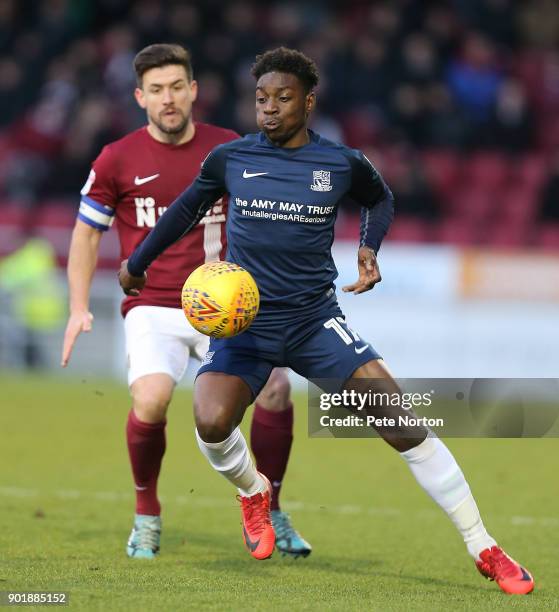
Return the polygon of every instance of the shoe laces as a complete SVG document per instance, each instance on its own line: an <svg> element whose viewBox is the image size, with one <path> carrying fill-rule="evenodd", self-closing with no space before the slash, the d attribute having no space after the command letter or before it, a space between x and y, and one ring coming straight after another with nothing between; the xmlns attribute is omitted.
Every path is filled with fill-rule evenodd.
<svg viewBox="0 0 559 612"><path fill-rule="evenodd" d="M241 503L245 524L249 532L256 535L260 534L270 522L269 512L263 494L259 493L249 497L237 496L237 500Z"/></svg>
<svg viewBox="0 0 559 612"><path fill-rule="evenodd" d="M489 564L494 573L502 578L514 577L518 570L517 564L501 549L497 547L493 547L491 550L491 555L489 559Z"/></svg>
<svg viewBox="0 0 559 612"><path fill-rule="evenodd" d="M155 522L144 520L137 526L137 546L142 549L147 549L156 550L159 545L159 538L160 532L159 527Z"/></svg>

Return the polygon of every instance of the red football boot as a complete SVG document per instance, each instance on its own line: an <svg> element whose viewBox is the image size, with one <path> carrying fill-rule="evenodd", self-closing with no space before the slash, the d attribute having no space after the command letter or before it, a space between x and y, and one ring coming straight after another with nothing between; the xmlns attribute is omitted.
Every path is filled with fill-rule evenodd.
<svg viewBox="0 0 559 612"><path fill-rule="evenodd" d="M251 555L258 560L266 559L272 556L275 544L275 533L271 522L270 507L272 488L270 483L264 475L260 474L267 484L267 491L263 493L258 493L250 497L238 496L241 506L243 526L243 535L245 544Z"/></svg>
<svg viewBox="0 0 559 612"><path fill-rule="evenodd" d="M492 548L483 550L480 554L480 560L475 562L480 573L490 580L494 580L505 593L512 594L527 594L533 591L534 587L534 579L527 570L510 557L499 546L493 546Z"/></svg>

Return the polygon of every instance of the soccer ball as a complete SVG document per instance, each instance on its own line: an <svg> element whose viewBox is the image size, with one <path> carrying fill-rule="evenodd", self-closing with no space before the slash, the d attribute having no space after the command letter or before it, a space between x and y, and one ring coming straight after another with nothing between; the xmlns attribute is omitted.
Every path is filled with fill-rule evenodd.
<svg viewBox="0 0 559 612"><path fill-rule="evenodd" d="M190 274L183 286L181 299L183 311L191 325L203 334L216 338L223 338L235 336L248 328L256 316L259 306L259 293L258 288L251 274L236 264L224 261L202 264Z"/></svg>

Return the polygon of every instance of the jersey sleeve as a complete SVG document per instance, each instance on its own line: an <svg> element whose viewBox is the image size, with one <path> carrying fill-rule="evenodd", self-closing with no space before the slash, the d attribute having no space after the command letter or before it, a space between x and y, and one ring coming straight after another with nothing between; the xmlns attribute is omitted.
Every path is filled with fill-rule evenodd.
<svg viewBox="0 0 559 612"><path fill-rule="evenodd" d="M351 173L351 184L348 195L361 206L360 241L360 246L367 246L378 252L383 239L387 232L392 222L394 214L394 199L392 193L379 173L363 153L359 151L352 151L350 157Z"/></svg>
<svg viewBox="0 0 559 612"><path fill-rule="evenodd" d="M220 145L212 150L202 164L200 173L191 185L174 201L160 218L154 228L132 254L128 260L128 272L134 276L141 276L149 266L161 253L195 227L210 207L226 193L225 174L227 151L226 145Z"/></svg>
<svg viewBox="0 0 559 612"><path fill-rule="evenodd" d="M104 147L100 154L93 163L90 173L80 193L81 197L78 215L78 219L100 231L107 231L111 226L114 220L115 209L118 199L114 178L114 165L109 147Z"/></svg>

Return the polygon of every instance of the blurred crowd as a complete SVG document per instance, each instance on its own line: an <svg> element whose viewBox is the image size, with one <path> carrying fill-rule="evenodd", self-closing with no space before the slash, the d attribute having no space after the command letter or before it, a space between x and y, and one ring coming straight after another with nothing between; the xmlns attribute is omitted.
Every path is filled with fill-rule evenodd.
<svg viewBox="0 0 559 612"><path fill-rule="evenodd" d="M444 170L447 156L454 157L457 165L483 151L511 163L507 181L522 161L540 159L539 182L534 181L532 196L542 203L537 214L558 217L559 162L546 167L546 161L559 146L559 3L555 0L429 0L265 2L209 0L201 2L141 0L0 0L0 199L30 205L66 197L75 203L92 161L106 143L145 123L145 116L132 97L135 82L131 63L136 52L150 42L179 42L192 50L195 76L201 87L194 118L237 129L241 133L255 131L253 81L248 70L257 53L281 44L299 48L317 61L321 74L314 128L325 136L365 150L391 182L403 214L428 220L444 213L447 194L436 179ZM444 152L446 158L437 167L437 152ZM469 179L462 173L460 187Z"/></svg>

